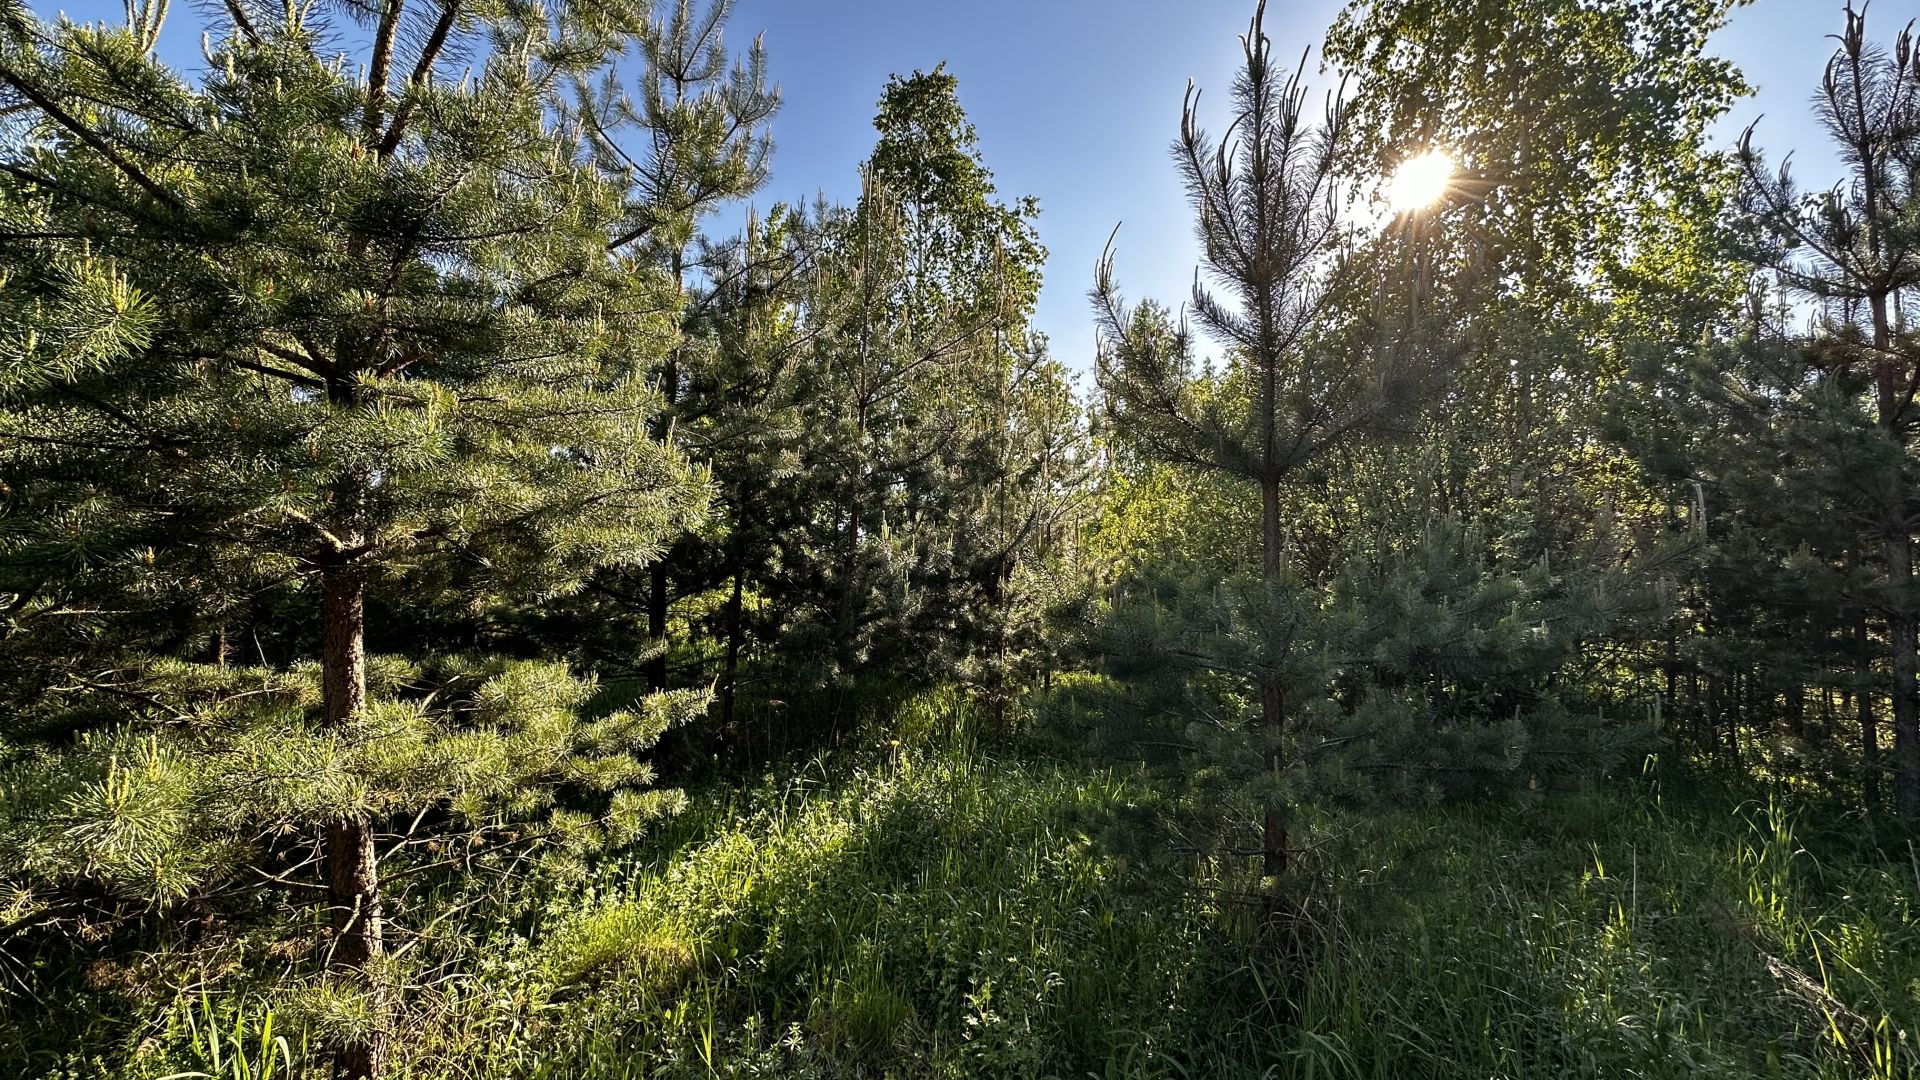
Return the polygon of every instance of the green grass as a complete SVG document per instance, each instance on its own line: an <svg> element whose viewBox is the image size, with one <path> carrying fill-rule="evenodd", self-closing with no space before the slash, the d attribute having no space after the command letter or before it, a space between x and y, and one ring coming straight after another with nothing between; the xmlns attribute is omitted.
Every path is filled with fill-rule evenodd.
<svg viewBox="0 0 1920 1080"><path fill-rule="evenodd" d="M1913 1035L1920 1017L1920 885L1907 862L1835 831L1803 834L1793 810L1702 793L1678 803L1628 789L1553 799L1532 807L1404 813L1358 827L1340 854L1371 870L1330 882L1328 900L1335 962L1321 965L1307 979L1299 1030L1313 1036L1319 1076L1898 1077L1918 1076Z"/></svg>
<svg viewBox="0 0 1920 1080"><path fill-rule="evenodd" d="M1167 825L1184 809L1140 774L1030 758L921 734L842 770L816 765L746 790L703 797L667 838L564 888L529 885L474 920L472 962L419 997L406 1041L408 1073L425 1077L1497 1077L1920 1077L1920 874L1909 848L1830 810L1743 799L1674 773L1661 788L1648 779L1521 804L1317 819L1286 933L1266 923L1244 860L1175 855ZM178 1000L109 1071L145 1078L192 1070L223 1077L317 1075L295 1020L215 989Z"/></svg>

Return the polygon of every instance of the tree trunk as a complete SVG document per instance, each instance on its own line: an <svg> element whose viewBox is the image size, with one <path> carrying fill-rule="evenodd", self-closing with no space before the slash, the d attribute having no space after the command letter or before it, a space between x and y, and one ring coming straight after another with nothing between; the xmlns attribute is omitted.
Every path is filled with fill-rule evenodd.
<svg viewBox="0 0 1920 1080"><path fill-rule="evenodd" d="M1262 871L1265 876L1277 876L1285 873L1288 865L1288 836L1283 808L1269 801L1263 811L1262 852ZM1270 681L1262 685L1262 724L1276 736L1284 726L1284 703L1280 687ZM1277 747L1269 751L1267 763L1270 770L1277 773L1284 767L1283 755Z"/></svg>
<svg viewBox="0 0 1920 1080"><path fill-rule="evenodd" d="M648 634L653 647L660 651L645 664L645 673L650 690L668 689L668 659L666 649L670 593L667 552L650 567L648 603ZM678 402L680 380L677 360L681 344L676 344L668 356L660 374L659 388L664 407L652 423L654 438L670 442L673 432L674 409ZM671 256L671 271L678 295L685 296L685 251L676 247ZM685 311L683 307L681 330L685 333Z"/></svg>
<svg viewBox="0 0 1920 1080"><path fill-rule="evenodd" d="M1281 545L1279 519L1279 486L1277 480L1268 479L1262 482L1263 577L1270 585L1281 576ZM1284 758L1279 743L1285 724L1284 700L1281 687L1271 674L1260 682L1262 705L1261 725L1274 744L1267 753L1267 767L1277 775L1284 768ZM1288 866L1287 832L1283 808L1273 804L1270 797L1263 814L1263 875L1274 876L1283 874Z"/></svg>
<svg viewBox="0 0 1920 1080"><path fill-rule="evenodd" d="M1668 731L1677 731L1681 718L1681 714L1678 696L1679 663L1678 658L1678 635L1676 630L1668 634L1665 643L1664 673L1665 677L1664 704L1666 711L1665 724Z"/></svg>
<svg viewBox="0 0 1920 1080"><path fill-rule="evenodd" d="M842 507L845 518L845 528L839 540L835 605L835 662L844 659L846 646L852 642L856 619L854 585L861 536L862 488L865 482L866 462L864 448L869 403L863 396L854 410L853 454L848 470L848 480ZM835 681L843 681L850 677L850 672L837 671ZM834 724L837 733L839 700L836 696Z"/></svg>
<svg viewBox="0 0 1920 1080"><path fill-rule="evenodd" d="M1008 575L996 569L993 589L990 598L995 617L994 644L994 659L991 677L992 729L997 733L1005 733L1008 721L1008 699L1010 695L1010 682L1007 663L1011 612L1011 593Z"/></svg>
<svg viewBox="0 0 1920 1080"><path fill-rule="evenodd" d="M728 623L722 695L721 721L724 729L734 722L738 665L743 643L743 571L735 568L728 608Z"/></svg>
<svg viewBox="0 0 1920 1080"><path fill-rule="evenodd" d="M1875 697L1870 691L1872 684L1872 653L1865 614L1860 614L1852 625L1855 642L1855 669L1854 690L1850 696L1856 710L1861 742L1864 806L1870 810L1878 810L1881 800L1881 767L1879 759L1880 732Z"/></svg>
<svg viewBox="0 0 1920 1080"><path fill-rule="evenodd" d="M1727 690L1728 707L1727 711L1726 750L1729 764L1737 768L1741 761L1739 739L1741 727L1745 717L1746 687L1740 673L1736 671L1729 674L1729 682Z"/></svg>
<svg viewBox="0 0 1920 1080"><path fill-rule="evenodd" d="M648 631L650 640L657 653L646 662L645 671L649 688L656 691L666 689L668 681L668 659L666 649L670 593L669 571L664 557L654 563L650 570L650 583L648 601Z"/></svg>
<svg viewBox="0 0 1920 1080"><path fill-rule="evenodd" d="M1704 679L1704 705L1701 715L1700 737L1702 750L1717 760L1723 752L1720 730L1720 711L1724 705L1720 679L1714 672L1707 672Z"/></svg>
<svg viewBox="0 0 1920 1080"><path fill-rule="evenodd" d="M378 859L371 822L358 815L329 822L325 827L323 849L332 932L331 963L338 969L359 972L373 959L384 954L383 909L378 879ZM357 567L333 564L323 571L323 612L322 675L325 724L331 728L344 728L364 708L366 693L366 662L364 642L365 573ZM384 1073L388 1048L384 1009L378 1009L371 1035L365 1044L341 1049L335 1058L334 1073L343 1080L364 1080ZM348 537L348 546L358 546L358 537Z"/></svg>
<svg viewBox="0 0 1920 1080"><path fill-rule="evenodd" d="M1701 673L1696 655L1688 660L1686 678L1687 683L1689 718L1698 739L1702 726L1702 718L1706 715L1708 708L1702 697Z"/></svg>
<svg viewBox="0 0 1920 1080"><path fill-rule="evenodd" d="M1856 698L1863 756L1864 790L1864 803L1869 810L1879 809L1881 801L1882 767L1879 758L1880 734L1873 695L1866 693L1857 693Z"/></svg>
<svg viewBox="0 0 1920 1080"><path fill-rule="evenodd" d="M1887 618L1892 666L1893 684L1891 693L1894 742L1893 780L1896 811L1905 818L1920 817L1920 701L1916 697L1917 684L1916 627L1911 596L1913 583L1911 545L1902 514L1886 539L1886 554L1891 594Z"/></svg>

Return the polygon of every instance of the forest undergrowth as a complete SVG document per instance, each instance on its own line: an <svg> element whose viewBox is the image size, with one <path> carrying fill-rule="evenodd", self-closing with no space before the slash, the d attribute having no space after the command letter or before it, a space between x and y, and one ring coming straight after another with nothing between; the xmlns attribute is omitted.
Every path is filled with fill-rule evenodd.
<svg viewBox="0 0 1920 1080"><path fill-rule="evenodd" d="M434 898L482 936L469 967L443 976L411 1009L402 1075L425 1077L1560 1077L1908 1077L1920 1074L1920 862L1857 815L1833 814L1659 758L1635 778L1508 803L1316 818L1295 893L1279 917L1259 898L1256 860L1211 854L1173 857L1186 807L1147 775L980 740L958 699L928 694L863 746L702 794L669 831L564 889L533 877L489 895ZM258 1080L318 1075L321 1015L204 972L174 971L169 996L153 996L163 952L98 960L75 982L49 988L43 1018L85 1017L65 1062L36 1061L29 1076L124 1076ZM37 1008L16 1000L5 1030L20 1032Z"/></svg>

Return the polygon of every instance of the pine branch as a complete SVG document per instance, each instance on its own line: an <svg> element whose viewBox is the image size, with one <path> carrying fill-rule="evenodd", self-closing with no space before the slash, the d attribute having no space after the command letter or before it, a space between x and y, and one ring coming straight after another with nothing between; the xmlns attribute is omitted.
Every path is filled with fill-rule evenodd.
<svg viewBox="0 0 1920 1080"><path fill-rule="evenodd" d="M368 74L369 98L362 126L363 138L371 142L379 132L388 94L387 87L394 44L405 0L386 0L373 42Z"/></svg>
<svg viewBox="0 0 1920 1080"><path fill-rule="evenodd" d="M251 44L259 45L260 41L260 36L245 11L243 6L244 0L224 0L225 7L235 26Z"/></svg>
<svg viewBox="0 0 1920 1080"><path fill-rule="evenodd" d="M313 530L327 544L329 555L346 555L350 550L343 540L330 530L303 512L287 507L282 507L278 510L282 515Z"/></svg>
<svg viewBox="0 0 1920 1080"><path fill-rule="evenodd" d="M416 92L423 91L431 80L433 66L445 45L460 8L461 0L442 0L441 13L421 50L407 85ZM397 111L385 134L376 147L376 153L383 158L389 156L398 147L415 107L415 97L410 94Z"/></svg>
<svg viewBox="0 0 1920 1080"><path fill-rule="evenodd" d="M136 418L111 403L70 385L57 386L58 392L77 400L121 424L139 437L144 445L156 452L183 459L189 456L180 442L163 440L150 433Z"/></svg>
<svg viewBox="0 0 1920 1080"><path fill-rule="evenodd" d="M320 379L254 361L238 358L234 358L228 362L239 368L312 389L324 389L326 384Z"/></svg>
<svg viewBox="0 0 1920 1080"><path fill-rule="evenodd" d="M309 349L305 352L298 352L262 338L254 343L254 347L296 366L320 380L330 379L336 375L336 365L319 358L318 354ZM266 373L277 373L280 377L292 379L303 377L292 373L278 372L274 369L267 369ZM303 348L307 348L307 343L302 341Z"/></svg>
<svg viewBox="0 0 1920 1080"><path fill-rule="evenodd" d="M125 699L145 706L156 711L168 714L177 721L190 722L194 719L192 715L168 704L153 694L129 689L78 675L74 673L71 678L72 685L54 686L48 689L59 692L70 692L80 690L87 690Z"/></svg>
<svg viewBox="0 0 1920 1080"><path fill-rule="evenodd" d="M124 175L159 201L176 210L185 209L179 198L155 181L111 146L106 140L82 123L30 82L7 67L0 65L0 81L12 87L46 115L98 153Z"/></svg>

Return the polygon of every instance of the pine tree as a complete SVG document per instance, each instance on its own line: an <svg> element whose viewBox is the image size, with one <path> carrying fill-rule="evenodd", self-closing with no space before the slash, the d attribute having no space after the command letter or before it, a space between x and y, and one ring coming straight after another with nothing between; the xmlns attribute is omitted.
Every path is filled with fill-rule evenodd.
<svg viewBox="0 0 1920 1080"><path fill-rule="evenodd" d="M1920 511L1916 503L1913 459L1916 427L1915 386L1920 384L1920 342L1912 328L1920 301L1920 235L1913 226L1920 208L1920 67L1911 30L1901 31L1888 52L1867 39L1864 14L1848 6L1844 31L1814 100L1814 114L1831 137L1848 177L1826 193L1803 194L1785 167L1769 173L1750 136L1741 142L1742 202L1757 250L1756 263L1792 302L1809 306L1818 316L1809 333L1789 337L1778 329L1759 335L1760 364L1729 371L1733 393L1717 395L1723 404L1759 406L1793 428L1794 449L1814 454L1807 467L1826 474L1815 478L1810 496L1847 513L1876 547L1881 574L1870 601L1884 623L1891 680L1893 794L1898 811L1908 817L1920 815L1920 690L1912 536ZM1749 447L1775 441L1764 424L1750 427ZM1769 377L1769 369L1791 373L1787 381Z"/></svg>
<svg viewBox="0 0 1920 1080"><path fill-rule="evenodd" d="M700 230L720 208L753 195L766 182L772 141L766 127L780 105L778 90L767 85L764 50L756 38L743 61L730 67L722 35L734 7L733 0L718 0L701 8L688 0L676 0L646 23L638 42L645 64L636 97L622 90L613 71L580 97L580 115L609 181L629 191L624 217L611 247L633 266L663 269L685 297L680 340L648 375L656 380L667 405L656 423L655 437L664 437L681 414L700 414L708 405L683 399L693 390L713 383L699 380L699 365L718 344L706 331L714 325L705 313L730 270L734 245L709 241ZM647 633L653 644L645 671L652 688L665 689L669 680L668 626L676 566L698 560L685 541L677 551L650 564L644 588ZM608 572L604 592L629 594L617 570ZM693 592L700 583L686 580L681 588Z"/></svg>
<svg viewBox="0 0 1920 1080"><path fill-rule="evenodd" d="M1756 287L1743 311L1732 312L1679 363L1664 355L1647 356L1634 381L1663 411L1626 435L1655 483L1689 493L1673 528L1694 546L1673 620L1690 632L1672 632L1663 662L1666 685L1661 692L1677 732L1701 752L1735 763L1760 747L1772 763L1802 780L1841 778L1872 807L1877 801L1878 700L1885 695L1885 676L1868 677L1879 650L1863 649L1868 623L1878 619L1876 556L1869 543L1875 517L1860 465L1881 453L1871 419L1859 409L1860 379L1833 377L1777 295ZM1852 727L1863 724L1858 756L1847 752L1830 707L1812 717L1807 691L1856 699Z"/></svg>
<svg viewBox="0 0 1920 1080"><path fill-rule="evenodd" d="M1456 350L1435 332L1430 297L1435 269L1418 252L1419 218L1403 220L1405 287L1390 302L1356 307L1351 293L1364 264L1350 260L1340 218L1338 154L1342 117L1335 95L1320 128L1310 124L1301 76L1274 65L1260 5L1242 42L1245 64L1233 87L1235 143L1218 147L1198 126L1198 94L1190 88L1175 153L1195 213L1207 276L1223 290L1217 295L1197 276L1190 310L1204 330L1228 349L1224 372L1200 372L1189 332L1152 304L1129 308L1115 290L1111 254L1101 263L1092 296L1103 341L1097 371L1110 419L1145 454L1195 470L1216 471L1257 486L1260 496L1260 566L1265 595L1245 598L1268 639L1268 657L1250 663L1260 702L1259 723L1270 773L1282 772L1289 681L1310 685L1314 680L1295 665L1317 650L1296 642L1290 629L1310 625L1321 602L1299 591L1288 567L1282 489L1343 444L1403 424L1450 373ZM1287 862L1286 811L1275 793L1264 808L1262 860L1269 875L1284 873ZM1338 317L1352 312L1364 322L1343 338Z"/></svg>
<svg viewBox="0 0 1920 1080"><path fill-rule="evenodd" d="M1057 651L1049 641L1053 609L1077 588L1073 530L1086 511L1093 463L1082 410L1060 365L1047 355L1043 341L1034 338L1021 348L1003 337L964 372L962 451L956 472L970 495L956 506L953 548L964 618L949 632L958 637L959 678L986 704L995 729L1005 729L1014 703L1050 669Z"/></svg>
<svg viewBox="0 0 1920 1080"><path fill-rule="evenodd" d="M701 334L714 343L689 381L679 412L684 421L682 435L712 470L724 533L705 545L687 577L725 593L712 636L720 642L720 729L736 733L739 692L750 647L774 635L747 611L749 591L759 601L773 579L779 534L795 521L802 506L780 492L796 480L804 428L796 367L807 351L807 338L797 319L797 304L812 268L813 227L800 212L778 205L764 221L751 217L741 238L707 263L718 270L702 311Z"/></svg>
<svg viewBox="0 0 1920 1080"><path fill-rule="evenodd" d="M529 835L623 837L672 800L632 794L652 773L634 754L704 701L700 693L662 697L589 721L586 686L561 668L370 659L369 592L487 605L536 602L577 589L599 566L642 566L703 516L709 495L700 475L657 434L660 399L648 379L678 347L676 282L657 269L614 258L654 193L594 166L592 140L568 106L575 86L600 78L628 44L662 40L646 14L617 7L466 9L460 2L372 7L358 66L334 55L334 26L304 7L266 8L235 0L196 85L151 58L163 6L134 6L124 30L40 21L15 2L0 10L0 85L22 136L0 151L3 306L13 314L0 356L0 481L10 525L1 550L9 643L43 664L28 718L49 731L89 730L77 744L48 743L18 766L6 810L23 885L56 889L103 878L115 892L161 902L264 867L321 865L331 922L326 961L368 987L372 1020L339 1050L342 1075L379 1075L387 1057L388 894L382 886L380 840L401 825L485 833L529 817L548 821ZM307 598L296 648L313 666L246 670L228 664L233 635L274 590ZM179 629L171 643L126 630L123 615L173 610ZM597 813L549 812L567 792L599 792ZM288 856L287 836L319 836L313 859ZM456 83L440 69L462 55L478 65ZM210 668L168 659L198 649ZM63 786L89 793L61 804Z"/></svg>
<svg viewBox="0 0 1920 1080"><path fill-rule="evenodd" d="M1064 376L1034 348L1027 329L1044 256L1032 227L1033 201L999 202L949 73L938 69L890 81L874 124L881 135L863 173L862 196L854 208L819 215L822 245L798 311L812 353L797 373L796 398L804 424L795 526L783 537L774 600L781 610L782 648L799 677L845 697L862 669L912 684L952 675L969 655L980 616L996 602L986 596L1012 575L1061 503L1058 490L1047 490L1048 506L1013 504L1065 479L1063 447L1076 437L1063 414ZM1004 533L982 528L989 517L1005 524Z"/></svg>

